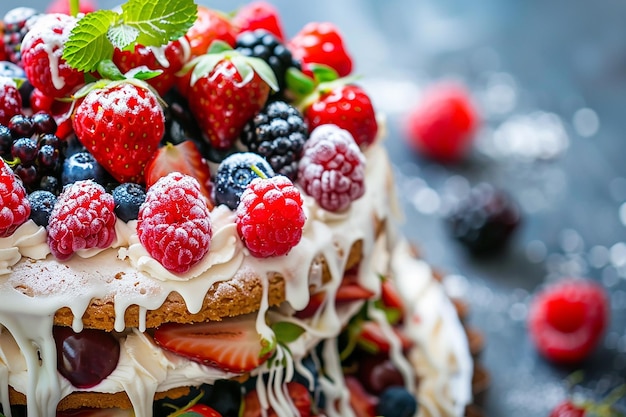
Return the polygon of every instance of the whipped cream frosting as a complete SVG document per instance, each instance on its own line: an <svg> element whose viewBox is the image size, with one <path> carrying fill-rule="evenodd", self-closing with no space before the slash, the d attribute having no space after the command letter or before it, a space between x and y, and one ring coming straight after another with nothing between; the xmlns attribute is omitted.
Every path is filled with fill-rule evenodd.
<svg viewBox="0 0 626 417"><path fill-rule="evenodd" d="M449 302L425 263L390 251L393 239L376 239L373 223L383 221L387 229L383 236L393 237L395 200L390 163L380 140L366 150L366 193L342 214L329 213L318 207L313 199L305 197L306 222L301 242L286 256L262 259L252 257L237 236L233 213L224 206L215 208L211 214L214 230L210 253L185 275L174 275L149 256L138 240L133 222L116 224L117 239L112 247L104 250L82 252L65 262L56 261L45 248L45 230L30 222L20 227L14 235L0 241L0 402L8 404L8 385L27 395L28 416L53 416L60 398L78 390L57 373L56 350L52 334L54 312L63 307L70 308L75 318L73 325L75 332L82 329L82 317L92 299L111 301L115 307L115 328L121 344L120 361L113 373L88 391L106 393L127 392L137 417L151 416L154 393L182 386L197 385L235 376L163 351L145 333L145 313L161 306L171 292L178 291L192 314L200 310L206 293L216 282L260 277L264 293L257 317L257 330L268 339L274 335L265 320L295 320L279 310L269 310L268 299L269 283L267 277L277 272L285 279L286 301L291 309L300 310L309 302L309 286L319 278L318 261L323 255L331 275L324 288L332 300L340 283L350 249L355 242L361 241L364 256L359 268L359 283L377 293L381 290L379 274L384 274L390 260L417 319L408 321L408 331L418 346L409 361L400 354L400 344L392 338L392 359L404 375L408 387L414 388L415 368L420 374L420 385L416 388L421 406L418 416L457 416L470 400L471 362L464 333ZM334 339L347 321L361 306L357 304L335 310L334 303L327 303L311 320L297 323L308 330L287 349L279 347L276 354L285 366L272 366L268 361L254 372L270 374L269 384L257 383L261 403L272 407L282 416L292 415L292 404L281 387L296 371L305 372L301 361L313 347L323 341L322 354L327 374L320 383L328 398L338 408L327 411L328 416L352 416ZM139 328L127 328L123 314L130 305L140 306Z"/></svg>

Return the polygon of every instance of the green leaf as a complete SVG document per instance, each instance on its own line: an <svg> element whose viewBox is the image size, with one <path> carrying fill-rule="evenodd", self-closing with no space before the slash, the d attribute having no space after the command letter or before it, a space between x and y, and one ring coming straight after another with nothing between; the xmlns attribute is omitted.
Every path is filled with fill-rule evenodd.
<svg viewBox="0 0 626 417"><path fill-rule="evenodd" d="M113 48L107 37L107 33L110 26L117 20L119 16L116 12L108 10L100 10L85 15L72 30L68 40L64 46L63 57L68 65L78 70L87 72L95 70L98 64L103 59L112 58Z"/></svg>
<svg viewBox="0 0 626 417"><path fill-rule="evenodd" d="M287 322L279 322L272 324L271 328L274 332L279 343L283 344L287 344L292 342L296 340L300 335L304 333L305 329L295 323Z"/></svg>
<svg viewBox="0 0 626 417"><path fill-rule="evenodd" d="M311 70L317 83L321 83L326 82L337 80L339 76L336 70L329 66L321 64L310 64L309 67Z"/></svg>
<svg viewBox="0 0 626 417"><path fill-rule="evenodd" d="M170 41L182 37L195 21L197 16L197 7L193 0L164 0L158 1L130 0L122 6L122 19L125 25L132 27L138 31L136 42L145 46L161 46L166 44Z"/></svg>
<svg viewBox="0 0 626 417"><path fill-rule="evenodd" d="M270 66L263 59L255 57L247 57L246 59L249 64L259 76L263 80L264 80L274 92L279 90L278 82L274 73Z"/></svg>
<svg viewBox="0 0 626 417"><path fill-rule="evenodd" d="M107 37L114 47L123 50L131 50L133 49L137 39L139 36L139 31L137 28L121 23L110 27L107 33Z"/></svg>

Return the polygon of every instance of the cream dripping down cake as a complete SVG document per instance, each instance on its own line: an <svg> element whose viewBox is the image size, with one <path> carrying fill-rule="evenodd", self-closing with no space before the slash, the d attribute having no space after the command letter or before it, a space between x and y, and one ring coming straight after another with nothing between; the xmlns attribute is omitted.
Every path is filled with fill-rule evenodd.
<svg viewBox="0 0 626 417"><path fill-rule="evenodd" d="M471 400L472 356L457 312L430 268L396 231L399 219L391 167L384 146L384 120L377 116L370 99L352 75L352 61L334 24L312 22L291 38L285 37L277 10L259 1L230 14L194 4L192 0L131 0L114 10L90 10L73 3L67 9L42 12L25 7L7 11L3 23L0 129L2 165L0 171L0 402L5 416L106 415L135 416L462 416Z"/></svg>

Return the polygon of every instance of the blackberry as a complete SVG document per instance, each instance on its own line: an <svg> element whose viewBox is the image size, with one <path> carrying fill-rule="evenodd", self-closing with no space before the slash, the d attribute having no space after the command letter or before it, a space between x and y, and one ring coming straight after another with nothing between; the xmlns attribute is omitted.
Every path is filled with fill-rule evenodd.
<svg viewBox="0 0 626 417"><path fill-rule="evenodd" d="M4 32L4 45L6 54L9 60L14 63L19 65L21 62L21 44L23 39L35 20L40 14L37 10L29 7L17 7L8 11L3 18Z"/></svg>
<svg viewBox="0 0 626 417"><path fill-rule="evenodd" d="M240 198L250 182L259 176L253 171L252 167L256 167L268 177L273 177L274 173L268 162L260 156L254 153L246 152L233 154L225 158L220 164L216 173L215 186L215 198L216 204L226 204L230 209L235 210L239 204Z"/></svg>
<svg viewBox="0 0 626 417"><path fill-rule="evenodd" d="M286 176L292 180L297 179L298 165L304 145L308 137L308 129L300 112L294 107L282 101L272 101L264 109L245 125L241 137L243 144L247 146L250 151L257 153L266 159L276 173Z"/></svg>
<svg viewBox="0 0 626 417"><path fill-rule="evenodd" d="M484 256L497 253L504 249L514 232L518 227L521 220L521 215L518 207L514 200L505 192L486 183L482 183L472 188L468 196L460 201L444 218L451 235L468 249L473 255Z"/></svg>
<svg viewBox="0 0 626 417"><path fill-rule="evenodd" d="M286 84L286 73L289 67L294 67L300 69L300 64L293 58L291 53L285 45L272 34L265 30L261 29L251 31L247 31L242 33L237 37L236 42L235 49L244 55L263 59L272 69L277 79L280 93L284 91Z"/></svg>
<svg viewBox="0 0 626 417"><path fill-rule="evenodd" d="M31 208L30 219L32 219L37 225L47 227L51 212L57 200L56 195L49 191L41 190L36 190L29 194L28 198Z"/></svg>
<svg viewBox="0 0 626 417"><path fill-rule="evenodd" d="M112 192L115 204L114 211L118 218L125 222L132 220L136 220L138 218L139 208L146 198L146 192L144 187L135 183L124 183L117 186Z"/></svg>

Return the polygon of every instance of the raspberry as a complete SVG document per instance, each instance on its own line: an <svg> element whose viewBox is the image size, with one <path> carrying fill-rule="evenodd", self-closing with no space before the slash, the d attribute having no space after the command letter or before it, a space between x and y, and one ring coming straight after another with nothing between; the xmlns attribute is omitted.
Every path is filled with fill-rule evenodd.
<svg viewBox="0 0 626 417"><path fill-rule="evenodd" d="M255 178L244 192L236 211L237 230L245 245L253 256L262 258L285 255L300 241L306 217L302 208L303 202L300 192L286 176L277 176L270 178Z"/></svg>
<svg viewBox="0 0 626 417"><path fill-rule="evenodd" d="M16 176L4 160L1 160L0 171L0 201L2 204L0 208L0 237L8 237L22 224L28 220L31 212L31 207L26 195L26 191L22 183Z"/></svg>
<svg viewBox="0 0 626 417"><path fill-rule="evenodd" d="M610 313L608 307L608 298L603 288L594 281L567 279L540 292L532 302L529 313L529 326L530 334L540 353L553 362L567 364L575 364L580 362L588 356L599 342L606 328Z"/></svg>
<svg viewBox="0 0 626 417"><path fill-rule="evenodd" d="M407 121L407 139L412 147L418 152L436 161L444 163L452 163L457 162L464 158L468 152L473 139L473 135L478 123L478 115L469 94L463 86L446 83L432 85L425 93L419 104L409 114Z"/></svg>
<svg viewBox="0 0 626 417"><path fill-rule="evenodd" d="M4 76L0 76L0 124L4 125L8 125L12 117L21 113L22 109L22 101L20 93L13 79Z"/></svg>
<svg viewBox="0 0 626 417"><path fill-rule="evenodd" d="M112 196L106 192L102 186L90 180L82 180L66 186L61 193L50 215L48 229L48 244L53 255L60 260L69 259L75 251L82 249L101 248L108 248L116 237L115 226L116 218L114 212L114 201Z"/></svg>
<svg viewBox="0 0 626 417"><path fill-rule="evenodd" d="M270 103L250 121L246 125L242 133L242 141L251 151L259 154L267 160L277 174L284 175L295 181L298 170L298 163L300 159L305 141L308 139L308 129L303 117L296 108L282 101L275 101Z"/></svg>
<svg viewBox="0 0 626 417"><path fill-rule="evenodd" d="M200 186L196 179L190 176L175 172L162 177L147 190L145 202L141 206L139 210L137 229L138 236L140 241L152 257L158 261L167 269L175 273L185 273L209 252L210 242L212 235L210 216L206 201L200 192Z"/></svg>
<svg viewBox="0 0 626 417"><path fill-rule="evenodd" d="M522 220L519 208L511 196L487 183L482 183L473 187L468 196L460 200L445 217L446 224L451 235L469 250L472 255L479 256L495 255L504 249Z"/></svg>
<svg viewBox="0 0 626 417"><path fill-rule="evenodd" d="M342 211L348 208L352 202L362 196L365 191L365 157L349 132L332 125L323 125L316 128L312 133L304 148L304 153L299 165L298 181L306 193L314 198L321 207L329 211L335 212Z"/></svg>

